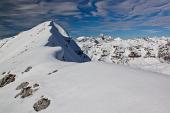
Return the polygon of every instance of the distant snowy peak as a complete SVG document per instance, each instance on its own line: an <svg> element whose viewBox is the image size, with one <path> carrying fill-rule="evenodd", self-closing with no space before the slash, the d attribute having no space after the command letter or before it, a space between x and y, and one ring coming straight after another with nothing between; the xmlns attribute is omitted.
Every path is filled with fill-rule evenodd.
<svg viewBox="0 0 170 113"><path fill-rule="evenodd" d="M126 64L131 62L137 59L140 59L142 63L143 61L142 59L152 58L157 60L161 59L158 56L163 53L169 56L170 53L165 51L166 50L168 49L169 51L169 45L168 47L166 46L161 48L161 45L164 45L168 43L169 41L169 39L164 37L165 38L142 38L130 39L124 40L118 37L119 38L110 38L109 36L101 35L99 37L93 38L82 36L84 37L78 37L76 40L77 43L81 48L84 52L86 54L93 60L96 61L111 62L120 64L121 63ZM167 60L170 58L165 57L167 58L162 58L169 62L170 60Z"/></svg>

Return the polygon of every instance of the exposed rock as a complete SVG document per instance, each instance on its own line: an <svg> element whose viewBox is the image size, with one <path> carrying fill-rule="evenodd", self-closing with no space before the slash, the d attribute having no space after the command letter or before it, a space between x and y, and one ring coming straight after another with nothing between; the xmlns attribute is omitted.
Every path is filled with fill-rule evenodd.
<svg viewBox="0 0 170 113"><path fill-rule="evenodd" d="M29 72L32 68L30 65L29 68L28 66L24 72L21 73Z"/></svg>
<svg viewBox="0 0 170 113"><path fill-rule="evenodd" d="M47 74L50 75L59 71L57 69L49 73Z"/></svg>
<svg viewBox="0 0 170 113"><path fill-rule="evenodd" d="M33 86L33 88L39 87L39 84L35 83Z"/></svg>
<svg viewBox="0 0 170 113"><path fill-rule="evenodd" d="M10 71L6 74L10 74L11 71Z"/></svg>
<svg viewBox="0 0 170 113"><path fill-rule="evenodd" d="M3 72L2 75L6 74L6 72Z"/></svg>
<svg viewBox="0 0 170 113"><path fill-rule="evenodd" d="M47 108L50 104L51 101L47 98L43 98L39 100L33 105L34 110L37 111L37 112Z"/></svg>
<svg viewBox="0 0 170 113"><path fill-rule="evenodd" d="M16 90L22 90L14 97L17 98L18 96L22 96L20 97L23 98L33 95L33 93L37 91L39 88L36 87L39 87L39 84L35 83L33 86L33 89L31 86L27 86L30 84L28 82L24 82L22 83L18 86L17 86Z"/></svg>
<svg viewBox="0 0 170 113"><path fill-rule="evenodd" d="M0 87L3 87L8 84L15 81L16 74L15 76L15 74L9 74L7 75L0 80Z"/></svg>
<svg viewBox="0 0 170 113"><path fill-rule="evenodd" d="M144 57L145 58L156 58L156 55L151 51L147 51Z"/></svg>
<svg viewBox="0 0 170 113"><path fill-rule="evenodd" d="M167 44L160 46L158 51L158 55L159 59L164 61L168 63L170 63L170 42L167 42Z"/></svg>
<svg viewBox="0 0 170 113"><path fill-rule="evenodd" d="M142 57L141 53L140 46L132 46L134 47L130 47L129 50L131 51L129 55L128 56L128 57L133 58L135 58Z"/></svg>
<svg viewBox="0 0 170 113"><path fill-rule="evenodd" d="M21 84L17 86L16 90L19 90L27 87L29 84L28 82L22 82Z"/></svg>
<svg viewBox="0 0 170 113"><path fill-rule="evenodd" d="M21 98L24 98L29 96L33 94L33 89L30 87L25 87L27 88L23 88L23 90L21 92Z"/></svg>
<svg viewBox="0 0 170 113"><path fill-rule="evenodd" d="M128 57L133 58L137 58L142 56L138 53L136 52L135 52L132 51L128 56Z"/></svg>
<svg viewBox="0 0 170 113"><path fill-rule="evenodd" d="M14 97L16 98L21 95L21 98L24 98L32 95L33 93L33 89L29 86L27 87L22 89L20 93L19 93Z"/></svg>

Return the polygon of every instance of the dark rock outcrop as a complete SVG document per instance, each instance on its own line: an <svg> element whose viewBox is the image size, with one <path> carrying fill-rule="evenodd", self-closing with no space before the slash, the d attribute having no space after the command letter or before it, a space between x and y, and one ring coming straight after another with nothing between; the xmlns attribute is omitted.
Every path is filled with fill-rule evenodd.
<svg viewBox="0 0 170 113"><path fill-rule="evenodd" d="M51 101L47 98L42 98L36 102L33 106L34 110L37 111L37 112L47 108L50 104Z"/></svg>
<svg viewBox="0 0 170 113"><path fill-rule="evenodd" d="M16 75L14 74L8 74L0 80L0 87L3 87L7 85L7 84L11 84L10 83L15 81L15 79Z"/></svg>

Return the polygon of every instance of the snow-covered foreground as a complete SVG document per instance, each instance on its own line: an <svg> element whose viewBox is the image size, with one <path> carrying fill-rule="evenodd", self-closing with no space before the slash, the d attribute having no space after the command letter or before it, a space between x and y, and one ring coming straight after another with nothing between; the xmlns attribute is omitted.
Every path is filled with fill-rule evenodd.
<svg viewBox="0 0 170 113"><path fill-rule="evenodd" d="M1 72L0 79L4 77L7 73L16 74L15 81L5 85L4 87L0 87L0 113L34 113L36 112L33 107L34 103L38 101L41 97L48 98L51 102L47 108L38 112L43 113L169 113L170 109L170 76L131 68L126 66L100 62L84 62L89 60L87 56L81 53L80 49L73 40L69 39L68 34L58 25L52 22L45 22L28 31L21 33L13 38L4 39L0 41L0 74ZM34 90L31 95L28 95L24 97L20 96L15 96L21 91L16 90L17 86L24 82L28 82L29 84ZM34 84L38 84L35 89Z"/></svg>
<svg viewBox="0 0 170 113"><path fill-rule="evenodd" d="M32 107L35 102L43 95L51 100L51 105L45 110L41 113L102 113L159 113L169 113L170 109L170 101L169 97L170 93L170 76L154 74L154 73L145 72L121 66L108 64L88 63L84 63L82 64L73 64L62 69L56 66L51 67L52 70L57 69L59 71L51 75L47 75L49 69L41 68L37 69L36 67L25 75L18 75L21 76L17 78L17 81L1 89L0 93L1 99L0 98L1 110L2 113L19 113L17 112L26 113L31 113L35 112ZM27 81L32 83L36 83L40 84L40 89L32 96L22 99L13 97L18 93L15 89L20 82Z"/></svg>

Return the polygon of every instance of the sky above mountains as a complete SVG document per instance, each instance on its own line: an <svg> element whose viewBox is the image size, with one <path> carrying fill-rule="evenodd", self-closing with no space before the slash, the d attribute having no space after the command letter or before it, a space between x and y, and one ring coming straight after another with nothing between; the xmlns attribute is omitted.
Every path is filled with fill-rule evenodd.
<svg viewBox="0 0 170 113"><path fill-rule="evenodd" d="M72 37L83 36L81 35L90 36L95 36L101 33L108 35L130 38L130 37L153 36L170 36L170 0L0 0L0 37L6 37L30 28L42 22L49 20L54 20L65 28L69 32Z"/></svg>

